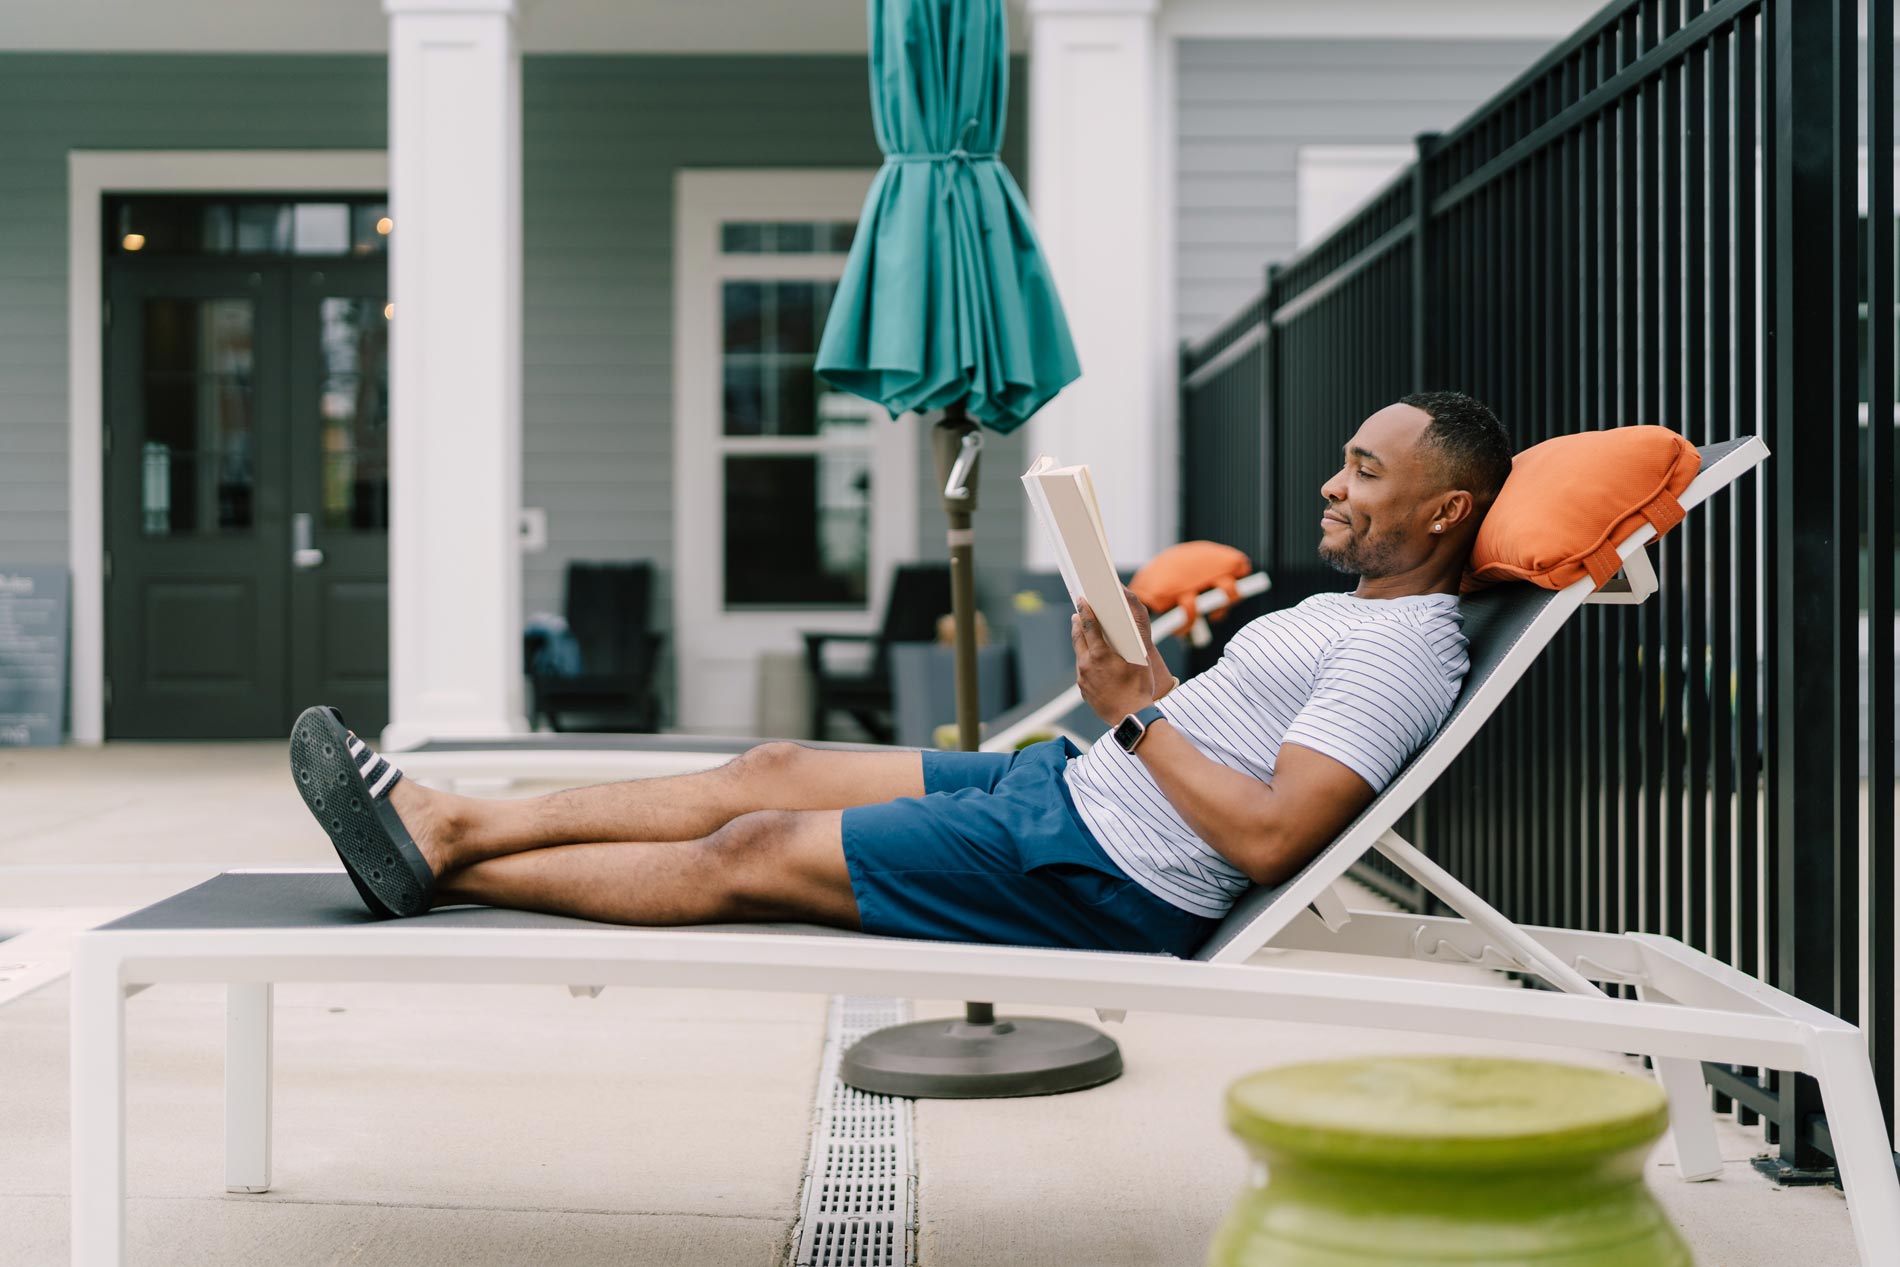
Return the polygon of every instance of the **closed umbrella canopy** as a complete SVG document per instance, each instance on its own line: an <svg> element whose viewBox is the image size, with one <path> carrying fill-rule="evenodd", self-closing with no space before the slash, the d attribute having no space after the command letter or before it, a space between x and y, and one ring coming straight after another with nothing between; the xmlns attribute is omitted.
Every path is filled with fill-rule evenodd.
<svg viewBox="0 0 1900 1267"><path fill-rule="evenodd" d="M832 384L898 412L963 407L971 419L1000 432L1013 431L1080 373L1065 317L1020 190L997 155L1006 117L1008 82L1007 28L1002 0L869 0L871 94L876 137L886 159L871 188L819 348L816 370Z"/></svg>

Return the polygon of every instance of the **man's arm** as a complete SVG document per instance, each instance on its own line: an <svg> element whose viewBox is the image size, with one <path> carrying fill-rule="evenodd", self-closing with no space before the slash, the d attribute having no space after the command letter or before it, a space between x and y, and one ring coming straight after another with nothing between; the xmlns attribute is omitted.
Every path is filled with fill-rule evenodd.
<svg viewBox="0 0 1900 1267"><path fill-rule="evenodd" d="M1297 744L1282 744L1272 780L1266 782L1206 757L1164 717L1152 724L1135 752L1192 831L1256 883L1274 885L1294 874L1373 800L1374 790L1362 776L1338 760ZM1149 666L1132 665L1111 649L1087 606L1072 621L1080 688L1091 708L1110 726L1155 701L1157 678L1171 688L1175 683L1150 643ZM1145 611L1136 618L1146 636Z"/></svg>
<svg viewBox="0 0 1900 1267"><path fill-rule="evenodd" d="M1257 884L1275 885L1293 876L1371 802L1375 792L1360 775L1333 758L1295 744L1282 745L1270 782L1224 766L1203 754L1164 718L1151 726L1136 751L1166 797L1196 834Z"/></svg>

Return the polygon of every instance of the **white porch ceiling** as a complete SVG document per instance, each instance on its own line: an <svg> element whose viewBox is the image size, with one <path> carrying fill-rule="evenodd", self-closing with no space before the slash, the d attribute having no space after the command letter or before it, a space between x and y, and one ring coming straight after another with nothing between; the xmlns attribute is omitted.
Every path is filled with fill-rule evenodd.
<svg viewBox="0 0 1900 1267"><path fill-rule="evenodd" d="M168 52L380 53L387 50L387 21L378 0L3 0L0 4L0 50ZM522 0L521 36L527 52L863 53L866 49L864 0ZM1026 48L1020 0L1011 0L1012 44Z"/></svg>

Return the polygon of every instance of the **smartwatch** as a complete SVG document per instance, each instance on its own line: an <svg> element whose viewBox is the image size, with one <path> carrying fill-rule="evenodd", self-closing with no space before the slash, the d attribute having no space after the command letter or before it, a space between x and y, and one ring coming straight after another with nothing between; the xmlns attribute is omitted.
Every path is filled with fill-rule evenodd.
<svg viewBox="0 0 1900 1267"><path fill-rule="evenodd" d="M1166 716L1158 706L1151 704L1138 712L1126 715L1112 732L1115 740L1126 752L1133 753L1147 732L1148 727Z"/></svg>

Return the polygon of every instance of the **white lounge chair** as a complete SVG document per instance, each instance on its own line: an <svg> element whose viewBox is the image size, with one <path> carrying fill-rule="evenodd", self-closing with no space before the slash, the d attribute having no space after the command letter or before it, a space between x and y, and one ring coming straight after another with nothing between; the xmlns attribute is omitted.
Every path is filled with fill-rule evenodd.
<svg viewBox="0 0 1900 1267"><path fill-rule="evenodd" d="M1467 600L1472 670L1448 722L1355 822L1289 883L1246 896L1195 959L878 939L802 925L635 929L507 910L457 907L402 921L372 922L340 872L230 873L76 938L72 979L73 1262L116 1264L122 1254L125 1184L125 998L145 985L172 980L227 983L226 1188L251 1193L270 1187L271 1001L275 981L547 983L586 992L614 984L918 996L1268 1019L1537 1042L1652 1055L1671 1104L1672 1131L1684 1177L1709 1177L1721 1166L1698 1061L1806 1072L1818 1079L1858 1245L1866 1264L1900 1262L1900 1188L1864 1041L1856 1028L1666 937L1517 927L1390 829L1444 770L1564 623L1592 596L1588 580L1559 592L1503 586ZM1467 983L1283 967L1252 957L1269 945L1479 964L1543 977L1556 991L1514 991ZM1331 888L1353 862L1377 848L1465 918L1346 912ZM1693 508L1767 456L1757 439L1712 446L1682 504ZM1654 587L1641 547L1655 534L1645 526L1623 548L1628 600ZM1595 982L1635 985L1639 1000L1609 998Z"/></svg>

